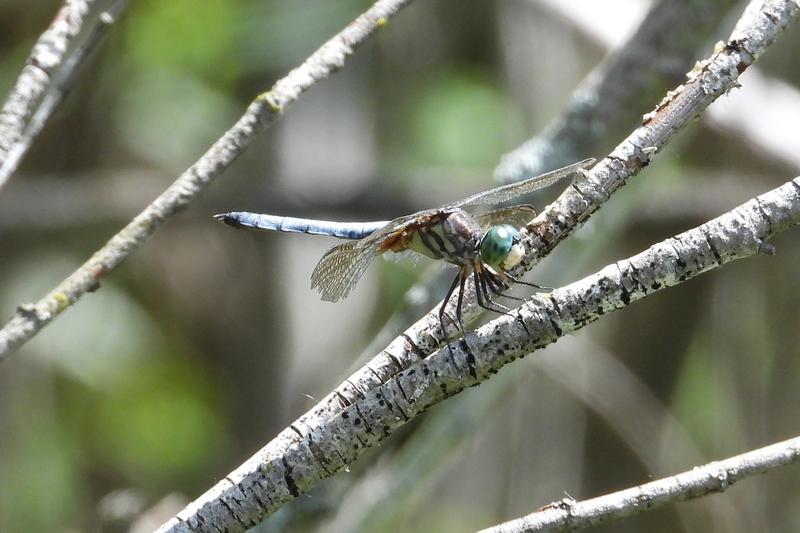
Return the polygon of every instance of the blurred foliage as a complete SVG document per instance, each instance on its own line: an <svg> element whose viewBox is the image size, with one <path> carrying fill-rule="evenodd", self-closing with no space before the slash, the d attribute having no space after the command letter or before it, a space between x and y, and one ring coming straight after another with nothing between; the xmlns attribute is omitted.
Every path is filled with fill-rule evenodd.
<svg viewBox="0 0 800 533"><path fill-rule="evenodd" d="M531 135L543 112L555 116L552 99L573 89L572 68L601 54L551 13L526 0L506 2L416 2L361 48L343 71L313 89L227 171L205 197L169 223L107 279L0 368L0 522L0 532L127 530L103 514L106 499L131 489L150 507L172 493L194 498L238 465L342 380L361 346L390 319L389 338L413 319L414 298L403 298L412 283L442 269L375 263L350 299L335 305L319 301L307 278L330 241L232 231L210 220L214 212L250 207L281 213L363 220L443 204L490 185L488 178L501 155ZM795 309L800 290L794 280L800 253L794 232L777 238L778 256L733 264L607 317L544 353L518 362L488 382L449 400L399 432L351 469L287 506L258 529L265 531L461 531L491 525L563 497L589 497L797 434L800 336ZM187 167L236 120L248 103L370 3L363 0L210 0L134 1L0 196L0 312L7 318L20 302L34 301L67 275ZM553 286L569 282L710 218L782 182L790 175L766 153L730 132L714 131L701 123L685 131L597 215L538 268L531 280ZM742 483L726 494L615 524L599 531L791 531L799 522L796 471L790 470ZM0 89L8 91L36 39L60 3L8 0L0 5ZM625 367L651 398L592 373L589 364L559 370L574 378L571 385L539 360L578 353L588 359L602 351ZM772 74L796 82L800 37L795 27L765 56ZM530 24L527 34L549 31L548 46L514 62L511 22ZM622 411L652 421L672 417L675 423L633 442L612 419ZM566 71L565 78L536 77L536 92L513 81L543 50L548 68ZM323 182L349 192L329 201L314 188ZM624 399L615 407L592 399L610 389ZM538 207L559 191L545 191L532 200ZM362 181L326 183L354 173ZM354 138L339 144L319 132ZM663 451L663 462L649 462L653 449Z"/></svg>
<svg viewBox="0 0 800 533"><path fill-rule="evenodd" d="M136 4L130 14L125 34L125 47L129 52L127 59L134 63L134 68L142 70L165 70L192 75L228 85L234 83L240 75L242 65L236 48L237 40L237 23L241 16L241 3L233 0L209 0L199 3L188 0L165 2L151 0Z"/></svg>
<svg viewBox="0 0 800 533"><path fill-rule="evenodd" d="M411 110L411 130L408 141L402 145L419 147L412 155L416 158L411 164L417 167L424 166L462 168L490 168L497 162L497 156L509 143L513 132L511 105L496 86L492 85L485 77L470 71L444 71L434 79L420 86L414 100L407 102L406 108Z"/></svg>

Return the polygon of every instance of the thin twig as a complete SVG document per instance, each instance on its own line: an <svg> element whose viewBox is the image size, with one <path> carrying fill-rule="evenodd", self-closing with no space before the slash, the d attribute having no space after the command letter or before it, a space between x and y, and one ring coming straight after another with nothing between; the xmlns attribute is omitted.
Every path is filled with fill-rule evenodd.
<svg viewBox="0 0 800 533"><path fill-rule="evenodd" d="M0 159L0 190L16 170L21 160L27 152L33 141L41 131L53 112L63 100L75 84L82 67L89 56L98 46L110 28L117 20L126 7L129 0L117 0L114 4L96 18L94 25L82 43L74 48L62 66L50 79L49 88L24 129L18 138L7 150L5 159Z"/></svg>
<svg viewBox="0 0 800 533"><path fill-rule="evenodd" d="M0 166L4 165L9 152L22 136L39 100L52 84L52 76L58 66L62 63L73 40L80 32L87 15L95 0L66 0L49 27L39 38L0 112ZM6 181L0 178L0 188Z"/></svg>
<svg viewBox="0 0 800 533"><path fill-rule="evenodd" d="M672 136L706 108L715 98L736 86L739 73L754 61L798 15L800 8L794 1L770 1L755 13L748 11L742 16L729 42L701 65L703 69L695 71L688 82L669 94L642 126L634 131L605 159L593 168L588 177L575 187L570 187L538 217L528 240L525 267L530 269L582 223L647 162L654 149L664 147ZM424 316L307 412L285 429L261 450L266 457L282 456L299 441L297 431L305 435L329 423L346 408L363 396L364 392L378 388L399 372L426 358L441 346L442 338L435 312L438 306ZM465 321L470 321L479 313L471 298L464 310Z"/></svg>
<svg viewBox="0 0 800 533"><path fill-rule="evenodd" d="M20 306L14 316L0 331L0 363L88 291L95 290L102 279L133 252L169 218L183 209L193 200L240 155L259 133L276 121L283 113L287 106L297 100L302 93L343 66L348 56L392 16L412 0L379 0L343 30L323 45L299 66L277 82L271 90L258 96L237 123L212 145L210 149L157 198L78 269L38 302Z"/></svg>
<svg viewBox="0 0 800 533"><path fill-rule="evenodd" d="M766 240L800 222L800 176L707 223L662 242L633 257L610 265L590 276L547 294L536 294L510 316L503 315L470 333L450 350L442 349L370 390L361 390L359 397L323 423L313 428L291 426L294 436L281 450L271 443L227 476L161 528L160 532L205 531L239 531L253 526L288 502L304 493L356 460L366 449L377 445L401 426L447 398L488 379L504 366L581 328L606 314L732 261L772 251Z"/></svg>
<svg viewBox="0 0 800 533"><path fill-rule="evenodd" d="M529 515L486 529L481 533L524 533L562 531L572 531L654 509L673 503L684 501L727 490L731 485L740 480L800 461L800 436L720 461L709 463L686 472L599 497L579 502L569 498L551 504Z"/></svg>

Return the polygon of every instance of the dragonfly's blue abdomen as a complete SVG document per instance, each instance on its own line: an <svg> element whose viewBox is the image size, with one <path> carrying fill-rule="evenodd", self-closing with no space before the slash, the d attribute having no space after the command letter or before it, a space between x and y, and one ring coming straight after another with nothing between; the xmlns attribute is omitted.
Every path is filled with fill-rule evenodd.
<svg viewBox="0 0 800 533"><path fill-rule="evenodd" d="M390 221L362 222L339 222L327 221L245 212L231 212L215 215L215 218L231 226L267 230L332 236L344 239L361 239L386 226Z"/></svg>

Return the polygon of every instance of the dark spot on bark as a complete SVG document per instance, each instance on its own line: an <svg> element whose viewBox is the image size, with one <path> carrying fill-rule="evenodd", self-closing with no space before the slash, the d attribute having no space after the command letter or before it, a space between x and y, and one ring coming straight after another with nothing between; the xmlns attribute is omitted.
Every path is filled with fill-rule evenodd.
<svg viewBox="0 0 800 533"><path fill-rule="evenodd" d="M353 424L357 426L360 425L361 421L361 419L359 418L355 418Z"/></svg>
<svg viewBox="0 0 800 533"><path fill-rule="evenodd" d="M282 460L284 471L284 479L287 485L287 487L291 495L296 498L301 494L297 486L295 481L292 476L292 469L288 462L285 456Z"/></svg>
<svg viewBox="0 0 800 533"><path fill-rule="evenodd" d="M346 420L349 419L349 414L345 411L343 412L342 413L342 418Z"/></svg>

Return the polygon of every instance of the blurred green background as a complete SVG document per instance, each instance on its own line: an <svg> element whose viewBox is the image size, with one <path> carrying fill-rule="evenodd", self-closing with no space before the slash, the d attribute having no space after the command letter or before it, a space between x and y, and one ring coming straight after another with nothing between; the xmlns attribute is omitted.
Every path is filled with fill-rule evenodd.
<svg viewBox="0 0 800 533"><path fill-rule="evenodd" d="M105 281L0 367L0 531L148 531L240 464L352 372L379 331L390 339L413 321L413 298L403 296L429 269L376 261L351 297L337 304L323 303L309 287L309 273L332 241L315 237L235 231L211 220L215 212L246 210L346 220L385 219L454 200L489 186L500 157L540 131L567 103L571 92L608 52L602 42L546 2L528 0L415 2L364 45L341 72L314 87L236 161L201 199L169 222ZM443 404L409 425L350 469L284 508L259 527L264 531L467 531L519 516L568 494L581 500L799 434L800 336L797 230L776 238L777 255L735 263L617 312ZM203 153L241 114L248 103L370 4L361 0L144 0L132 2L0 196L0 314L5 322L21 302L34 301L69 274ZM682 132L650 166L536 270L535 281L558 287L726 211L798 174L798 160L782 156L748 130L701 120ZM596 531L792 531L800 529L800 471L792 467L735 485L729 492L624 520ZM6 95L33 45L61 3L6 0L0 4L0 90ZM795 27L758 63L764 75L798 93L800 33ZM732 95L715 104L749 116L746 126L769 130L773 99L738 107ZM736 20L726 16L697 53L706 58ZM612 33L632 26L624 9L609 21ZM657 102L630 111L630 127ZM533 201L541 207L559 191L546 191ZM613 136L601 141L607 151L622 139ZM800 106L779 111L800 118Z"/></svg>

